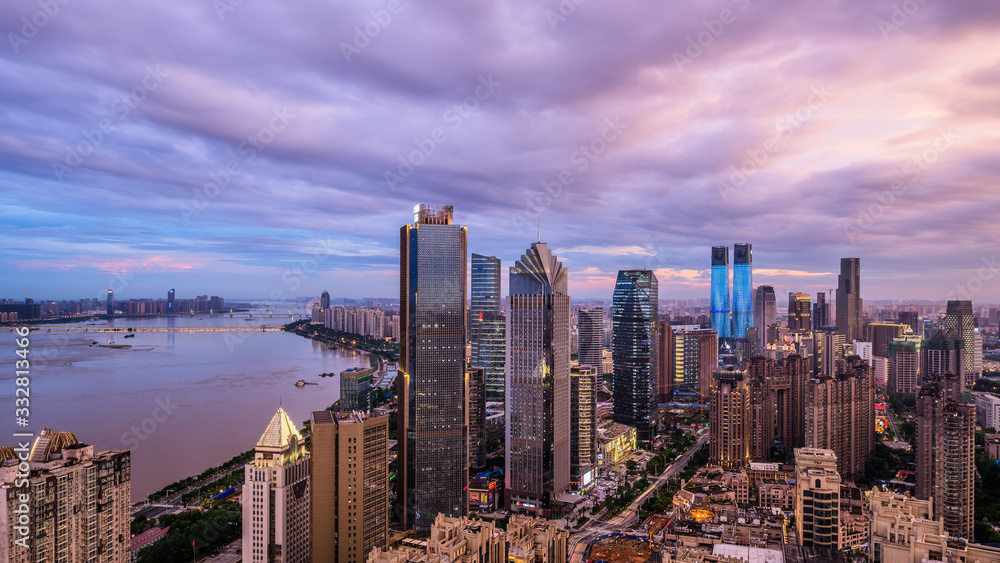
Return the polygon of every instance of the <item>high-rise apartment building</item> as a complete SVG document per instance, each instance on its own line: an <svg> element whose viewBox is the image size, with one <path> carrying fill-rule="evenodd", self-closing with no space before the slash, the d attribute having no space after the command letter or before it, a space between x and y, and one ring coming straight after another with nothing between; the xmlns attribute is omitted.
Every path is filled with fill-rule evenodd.
<svg viewBox="0 0 1000 563"><path fill-rule="evenodd" d="M766 346L769 342L767 337L768 333L768 328L777 323L776 303L776 299L773 287L768 285L757 286L754 301L754 325L757 329L757 333L762 347Z"/></svg>
<svg viewBox="0 0 1000 563"><path fill-rule="evenodd" d="M506 411L505 504L513 511L546 515L557 496L567 491L570 484L570 298L567 292L568 272L543 242L536 242L510 269L510 306L508 338L507 380L508 406Z"/></svg>
<svg viewBox="0 0 1000 563"><path fill-rule="evenodd" d="M790 293L788 307L788 327L790 331L799 332L807 332L812 330L811 311L811 298L809 294L805 293Z"/></svg>
<svg viewBox="0 0 1000 563"><path fill-rule="evenodd" d="M400 359L397 380L398 413L397 502L401 507L401 521L406 529L428 530L438 512L453 517L466 513L468 470L465 381L466 266L467 230L453 223L453 208L419 205L414 208L414 223L401 227L400 274Z"/></svg>
<svg viewBox="0 0 1000 563"><path fill-rule="evenodd" d="M749 459L747 424L749 400L745 371L729 366L714 371L712 380L709 416L710 439L709 446L709 462L727 469L737 469L742 467Z"/></svg>
<svg viewBox="0 0 1000 563"><path fill-rule="evenodd" d="M747 331L754 326L754 296L752 282L752 245L747 243L734 245L733 286L732 321L733 327L732 334L734 338L747 338Z"/></svg>
<svg viewBox="0 0 1000 563"><path fill-rule="evenodd" d="M485 368L472 366L466 369L467 377L467 392L468 402L467 407L469 446L468 444L470 468L483 468L486 463L486 390L485 386L486 380Z"/></svg>
<svg viewBox="0 0 1000 563"><path fill-rule="evenodd" d="M602 307L578 310L578 365L592 367L598 375L601 375L604 334L603 326L604 322L604 312Z"/></svg>
<svg viewBox="0 0 1000 563"><path fill-rule="evenodd" d="M838 471L838 457L835 452L829 449L809 448L795 449L796 483L795 517L797 534L801 546L840 549L840 506L841 476Z"/></svg>
<svg viewBox="0 0 1000 563"><path fill-rule="evenodd" d="M275 561L295 563L306 563L310 561L310 457L300 433L283 408L278 408L254 449L254 459L244 467L245 483L242 494L243 518L242 558L249 563L269 563Z"/></svg>
<svg viewBox="0 0 1000 563"><path fill-rule="evenodd" d="M841 258L841 270L838 281L836 304L836 321L839 333L844 334L846 343L855 340L864 340L863 330L863 301L860 295L860 258Z"/></svg>
<svg viewBox="0 0 1000 563"><path fill-rule="evenodd" d="M910 327L906 324L896 323L870 323L869 328L874 355L885 357L889 357L889 345L896 339L904 336Z"/></svg>
<svg viewBox="0 0 1000 563"><path fill-rule="evenodd" d="M659 321L657 325L657 334L658 344L657 348L658 360L657 372L659 380L657 387L659 394L658 402L662 403L670 401L673 395L675 380L675 350L676 342L674 330L668 321Z"/></svg>
<svg viewBox="0 0 1000 563"><path fill-rule="evenodd" d="M636 427L638 440L649 441L655 436L658 419L658 340L656 336L656 327L658 320L658 281L652 270L620 270L613 295L613 356L614 374L613 397L613 415L614 421Z"/></svg>
<svg viewBox="0 0 1000 563"><path fill-rule="evenodd" d="M875 386L872 368L856 355L846 359L835 377L819 377L810 379L806 385L804 397L805 409L804 419L806 447L833 450L836 454L840 474L847 479L855 479L864 475L864 461L874 452L875 440L874 420Z"/></svg>
<svg viewBox="0 0 1000 563"><path fill-rule="evenodd" d="M596 424L597 420L596 403L599 380L595 371L590 366L582 366L571 370L571 483L574 489L579 490L586 488L593 480L593 473L597 466L596 447Z"/></svg>
<svg viewBox="0 0 1000 563"><path fill-rule="evenodd" d="M711 299L710 303L711 311L711 328L716 331L720 339L731 338L731 319L729 281L729 246L714 246L712 250L711 291Z"/></svg>
<svg viewBox="0 0 1000 563"><path fill-rule="evenodd" d="M504 385L505 337L506 319L502 311L501 287L500 283L501 263L498 258L473 253L471 281L472 290L469 314L469 341L472 365L484 367L486 375L486 401L502 402L505 400Z"/></svg>
<svg viewBox="0 0 1000 563"><path fill-rule="evenodd" d="M917 397L917 498L930 499L934 518L944 520L944 529L952 536L973 540L974 502L976 471L974 460L976 415L974 405L959 403L959 397L964 392L962 376L950 374L941 376L928 376Z"/></svg>
<svg viewBox="0 0 1000 563"><path fill-rule="evenodd" d="M919 334L923 331L920 327L919 314L915 311L899 311L897 320L898 324L904 324L910 327L915 334Z"/></svg>
<svg viewBox="0 0 1000 563"><path fill-rule="evenodd" d="M56 432L46 427L28 450L29 438L15 447L0 447L0 561L12 563L46 563L60 561L83 561L99 563L128 563L130 559L130 451L110 449L96 454L93 446L81 443L73 432Z"/></svg>
<svg viewBox="0 0 1000 563"><path fill-rule="evenodd" d="M388 416L374 416L359 412L316 411L311 416L312 473L311 478L311 555L307 562L364 563L369 552L376 548L385 548L388 538L389 502L388 498L389 476L388 460L389 452Z"/></svg>
<svg viewBox="0 0 1000 563"><path fill-rule="evenodd" d="M947 302L945 318L946 332L950 338L964 340L964 351L963 366L965 370L963 377L963 384L970 390L982 373L975 371L976 362L975 353L975 322L972 301L953 300Z"/></svg>
<svg viewBox="0 0 1000 563"><path fill-rule="evenodd" d="M712 375L718 364L718 353L719 345L717 333L711 329L702 329L696 326L679 326L673 328L674 336L674 376L673 387L676 392L697 393L703 402L707 401L710 395Z"/></svg>
<svg viewBox="0 0 1000 563"><path fill-rule="evenodd" d="M324 311L330 308L330 296L329 292L324 290L321 294L320 302L320 306Z"/></svg>
<svg viewBox="0 0 1000 563"><path fill-rule="evenodd" d="M836 375L838 362L844 359L845 336L828 327L812 332L813 350L814 375L820 377L832 377Z"/></svg>
<svg viewBox="0 0 1000 563"><path fill-rule="evenodd" d="M921 350L923 338L912 334L907 334L890 342L889 351L888 390L895 393L913 394L918 391L921 383Z"/></svg>

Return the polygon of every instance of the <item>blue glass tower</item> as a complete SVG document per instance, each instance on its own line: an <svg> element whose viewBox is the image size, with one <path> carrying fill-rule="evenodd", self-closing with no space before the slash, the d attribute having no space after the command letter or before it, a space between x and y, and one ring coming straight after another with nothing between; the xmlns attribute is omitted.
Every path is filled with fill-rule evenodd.
<svg viewBox="0 0 1000 563"><path fill-rule="evenodd" d="M652 271L638 269L619 271L613 297L613 362L614 366L613 415L615 421L636 427L638 440L648 441L653 439L657 425L658 373L658 340L656 334L656 326L658 318L658 281Z"/></svg>
<svg viewBox="0 0 1000 563"><path fill-rule="evenodd" d="M729 255L727 246L714 246L712 250L711 305L711 328L717 332L720 341L731 337L730 303L729 284Z"/></svg>
<svg viewBox="0 0 1000 563"><path fill-rule="evenodd" d="M734 249L732 321L733 326L732 337L737 338L746 338L748 330L754 326L753 319L752 259L752 247L750 243L744 244L735 244Z"/></svg>
<svg viewBox="0 0 1000 563"><path fill-rule="evenodd" d="M471 294L471 306L469 310L468 339L471 350L471 364L485 369L485 401L501 402L505 400L505 331L506 317L502 314L500 292L501 261L495 257L472 253Z"/></svg>

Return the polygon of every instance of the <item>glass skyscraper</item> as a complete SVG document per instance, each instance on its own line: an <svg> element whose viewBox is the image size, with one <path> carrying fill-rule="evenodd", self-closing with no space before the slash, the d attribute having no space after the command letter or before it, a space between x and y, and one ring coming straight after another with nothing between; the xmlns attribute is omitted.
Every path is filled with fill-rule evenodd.
<svg viewBox="0 0 1000 563"><path fill-rule="evenodd" d="M732 315L733 332L732 330L732 338L747 338L747 331L754 326L753 307L752 266L752 246L748 243L734 245L733 290Z"/></svg>
<svg viewBox="0 0 1000 563"><path fill-rule="evenodd" d="M398 515L405 529L429 530L439 512L453 518L466 514L468 473L465 373L466 269L467 229L452 223L453 208L419 205L414 208L414 223L400 228L400 358L397 381L398 411Z"/></svg>
<svg viewBox="0 0 1000 563"><path fill-rule="evenodd" d="M853 340L863 340L863 302L860 295L860 258L841 258L841 270L838 280L838 286L836 296L836 321L839 334L844 334L846 342L853 342Z"/></svg>
<svg viewBox="0 0 1000 563"><path fill-rule="evenodd" d="M603 375L602 356L604 336L604 312L602 307L590 308L578 311L578 361L580 366L591 366L597 375Z"/></svg>
<svg viewBox="0 0 1000 563"><path fill-rule="evenodd" d="M977 380L982 374L976 371L975 350L975 333L974 314L972 301L966 300L952 300L947 302L945 320L945 331L949 338L963 340L964 344L962 361L963 371L963 385L971 389Z"/></svg>
<svg viewBox="0 0 1000 563"><path fill-rule="evenodd" d="M510 270L510 301L507 374L508 405L506 410L505 503L511 511L547 516L555 498L570 488L571 407L570 392L570 298L567 292L567 271L543 242L533 244Z"/></svg>
<svg viewBox="0 0 1000 563"><path fill-rule="evenodd" d="M731 338L729 279L729 254L727 246L714 246L712 250L711 297L711 326L717 333L720 339Z"/></svg>
<svg viewBox="0 0 1000 563"><path fill-rule="evenodd" d="M472 365L484 368L485 374L486 401L501 402L505 400L504 383L505 349L505 318L502 312L500 293L501 261L495 257L472 253L472 284L471 305L469 316L469 340Z"/></svg>
<svg viewBox="0 0 1000 563"><path fill-rule="evenodd" d="M768 285L763 285L758 287L755 294L754 313L754 325L757 329L757 334L762 347L767 344L767 335L768 327L775 324L777 319L776 310L776 296L773 287Z"/></svg>
<svg viewBox="0 0 1000 563"><path fill-rule="evenodd" d="M656 326L658 314L658 283L654 273L649 270L636 269L619 271L613 297L613 327L612 331L614 375L613 398L613 416L615 421L636 427L638 439L644 441L652 440L656 431L658 388L658 340L656 336Z"/></svg>

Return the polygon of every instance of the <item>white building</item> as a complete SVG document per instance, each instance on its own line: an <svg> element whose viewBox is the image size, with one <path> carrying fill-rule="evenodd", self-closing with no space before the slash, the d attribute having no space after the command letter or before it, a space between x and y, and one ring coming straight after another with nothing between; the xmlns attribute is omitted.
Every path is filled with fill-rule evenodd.
<svg viewBox="0 0 1000 563"><path fill-rule="evenodd" d="M310 489L309 485L310 463L309 452L304 449L302 437L284 410L279 408L255 448L255 459L245 467L245 482L243 490L243 539L242 548L243 560L249 563L268 563L272 561L287 563L307 563L310 559Z"/></svg>
<svg viewBox="0 0 1000 563"><path fill-rule="evenodd" d="M975 393L976 417L977 424L984 429L991 428L1000 429L1000 396L989 393Z"/></svg>

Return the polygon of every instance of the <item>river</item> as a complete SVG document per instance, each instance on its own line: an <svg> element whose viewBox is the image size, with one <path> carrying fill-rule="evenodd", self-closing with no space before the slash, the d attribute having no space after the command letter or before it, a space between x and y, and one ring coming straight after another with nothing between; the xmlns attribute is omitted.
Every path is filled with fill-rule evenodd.
<svg viewBox="0 0 1000 563"><path fill-rule="evenodd" d="M37 435L44 427L75 432L81 441L95 446L95 451L116 448L131 450L133 502L175 481L221 463L242 452L253 448L280 404L299 428L312 411L325 409L339 399L339 377L318 377L322 373L336 373L357 366L368 366L367 354L336 348L286 332L138 332L126 339L122 333L61 333L55 328L51 332L37 331L30 334L31 387L30 430ZM208 315L105 320L52 327L221 327L274 326L290 322L289 314L269 316L264 315ZM16 335L0 328L0 358L8 358L9 367L0 378L6 396L13 397ZM25 430L14 425L13 398L7 402L8 420L5 424L12 433ZM130 349L102 348L94 343L128 344ZM319 384L297 388L293 384L300 379ZM1 445L13 444L11 437L0 441Z"/></svg>

